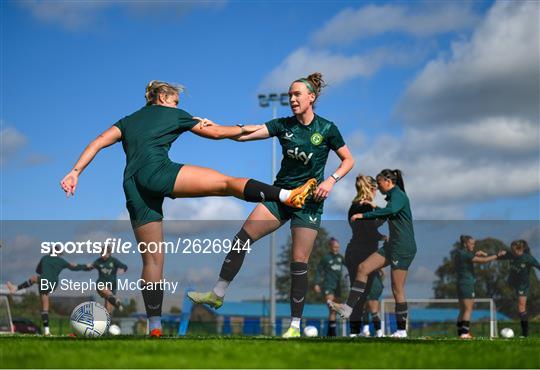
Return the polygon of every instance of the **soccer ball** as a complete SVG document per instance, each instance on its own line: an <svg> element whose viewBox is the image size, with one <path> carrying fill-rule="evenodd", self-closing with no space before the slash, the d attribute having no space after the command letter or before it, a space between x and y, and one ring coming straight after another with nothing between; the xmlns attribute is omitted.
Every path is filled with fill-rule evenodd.
<svg viewBox="0 0 540 370"><path fill-rule="evenodd" d="M314 326L306 326L303 331L305 336L308 337L315 337L318 335L318 331L316 327Z"/></svg>
<svg viewBox="0 0 540 370"><path fill-rule="evenodd" d="M121 330L119 326L114 324L113 324L111 325L110 326L108 331L109 333L110 334L114 336L119 335L121 334Z"/></svg>
<svg viewBox="0 0 540 370"><path fill-rule="evenodd" d="M110 316L106 308L97 302L89 301L80 304L73 310L70 319L72 328L73 328L77 335L89 337L98 337L108 332L110 321Z"/></svg>
<svg viewBox="0 0 540 370"><path fill-rule="evenodd" d="M503 328L500 333L503 338L513 338L514 336L514 331L510 328Z"/></svg>

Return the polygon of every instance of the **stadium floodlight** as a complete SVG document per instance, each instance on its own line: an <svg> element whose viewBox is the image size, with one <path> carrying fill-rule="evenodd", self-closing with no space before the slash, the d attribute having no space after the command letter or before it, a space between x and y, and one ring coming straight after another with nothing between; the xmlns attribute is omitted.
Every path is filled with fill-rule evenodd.
<svg viewBox="0 0 540 370"><path fill-rule="evenodd" d="M276 288L275 284L276 266L276 239L275 232L272 232L270 236L270 269L269 278L270 302L270 318L271 334L276 336ZM258 99L260 107L264 108L272 106L272 119L277 119L277 107L278 103L281 105L288 105L288 93L271 93L269 94L259 94ZM272 181L274 181L276 176L276 138L272 137Z"/></svg>

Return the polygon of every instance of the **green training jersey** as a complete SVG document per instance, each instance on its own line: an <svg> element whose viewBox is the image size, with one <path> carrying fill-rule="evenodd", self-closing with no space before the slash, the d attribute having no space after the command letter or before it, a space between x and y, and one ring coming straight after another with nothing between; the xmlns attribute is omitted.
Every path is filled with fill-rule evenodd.
<svg viewBox="0 0 540 370"><path fill-rule="evenodd" d="M401 190L398 186L394 186L386 195L387 205L383 208L376 208L375 210L363 213L363 217L367 219L382 218L388 220L389 230L389 240L387 245L392 248L399 248L402 252L415 253L417 248L414 236L413 219L409 200L405 192Z"/></svg>
<svg viewBox="0 0 540 370"><path fill-rule="evenodd" d="M319 285L325 288L334 288L339 286L341 282L342 276L342 268L344 259L342 255L332 253L328 253L322 257L317 267L315 279L315 284Z"/></svg>
<svg viewBox="0 0 540 370"><path fill-rule="evenodd" d="M69 269L73 271L81 271L85 269L85 265L80 264L73 267L64 259L58 256L47 255L47 256L42 257L36 269L36 273L39 274L41 279L49 280L47 281L52 282L58 282L60 272L64 269Z"/></svg>
<svg viewBox="0 0 540 370"><path fill-rule="evenodd" d="M132 177L139 169L148 164L169 160L168 153L171 145L178 137L182 133L189 130L197 124L190 114L180 109L156 105L152 105L144 107L132 114L123 118L113 125L119 128L122 134L122 144L126 157L126 165L124 173L124 180Z"/></svg>
<svg viewBox="0 0 540 370"><path fill-rule="evenodd" d="M311 178L316 178L319 183L324 180L324 170L330 150L336 151L346 144L335 124L315 114L313 121L308 125L301 124L294 116L275 119L266 123L270 136L276 136L282 148L282 156L281 167L276 177L274 185L288 189L292 189L301 185Z"/></svg>
<svg viewBox="0 0 540 370"><path fill-rule="evenodd" d="M522 254L521 256L517 256L511 253L508 253L504 256L498 258L504 260L510 260L510 271L508 279L509 284L514 286L518 286L529 283L530 272L533 267L540 270L540 263L531 255L527 253Z"/></svg>
<svg viewBox="0 0 540 370"><path fill-rule="evenodd" d="M457 276L458 283L465 284L470 283L474 284L475 280L476 280L475 276L473 258L475 257L475 253L467 250L463 248L458 248L454 253L454 263L455 269Z"/></svg>
<svg viewBox="0 0 540 370"><path fill-rule="evenodd" d="M117 274L117 270L120 269L127 271L127 265L124 264L117 259L111 256L106 260L100 257L94 261L92 265L97 269L99 274L98 281L105 282L112 282L116 283Z"/></svg>

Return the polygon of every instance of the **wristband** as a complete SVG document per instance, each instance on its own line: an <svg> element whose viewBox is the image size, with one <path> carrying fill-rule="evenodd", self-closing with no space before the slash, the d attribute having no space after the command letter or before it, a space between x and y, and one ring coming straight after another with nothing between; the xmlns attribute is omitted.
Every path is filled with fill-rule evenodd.
<svg viewBox="0 0 540 370"><path fill-rule="evenodd" d="M341 177L336 173L335 173L331 175L332 179L333 177L336 182L337 182L339 181Z"/></svg>

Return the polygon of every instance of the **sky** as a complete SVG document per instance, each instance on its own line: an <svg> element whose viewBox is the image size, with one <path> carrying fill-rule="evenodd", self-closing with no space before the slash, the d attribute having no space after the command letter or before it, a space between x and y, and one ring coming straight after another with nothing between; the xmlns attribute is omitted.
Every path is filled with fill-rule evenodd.
<svg viewBox="0 0 540 370"><path fill-rule="evenodd" d="M66 199L58 184L89 142L113 123L143 106L145 85L156 78L186 86L179 107L194 115L207 117L221 124L262 123L272 118L271 109L258 107L257 94L286 92L291 81L317 71L322 73L328 84L318 102L316 113L337 124L357 163L352 172L335 186L325 205L324 220L344 220L354 192L354 178L358 173L375 175L383 168L402 169L415 220L439 221L454 220L539 220L540 208L540 29L540 6L534 1L389 2L331 1L305 2L181 1L0 1L1 21L0 175L1 220L125 220L127 216L121 183L125 160L120 144L103 150L81 176L75 198ZM172 147L170 155L174 161L210 167L227 174L271 182L271 140L248 143L207 140L185 132ZM172 220L243 220L254 206L232 198L165 200L165 218ZM328 176L336 170L339 158L332 154L325 169ZM289 107L278 107L278 116L290 115ZM435 266L423 266L432 273Z"/></svg>

